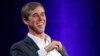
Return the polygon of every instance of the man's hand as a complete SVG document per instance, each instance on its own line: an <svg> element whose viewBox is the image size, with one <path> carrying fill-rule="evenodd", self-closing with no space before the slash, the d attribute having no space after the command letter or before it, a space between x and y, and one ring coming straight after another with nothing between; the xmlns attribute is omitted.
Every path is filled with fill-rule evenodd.
<svg viewBox="0 0 100 56"><path fill-rule="evenodd" d="M52 41L49 45L44 48L47 52L49 52L54 49L56 49L58 51L62 50L62 46L61 42L57 41Z"/></svg>

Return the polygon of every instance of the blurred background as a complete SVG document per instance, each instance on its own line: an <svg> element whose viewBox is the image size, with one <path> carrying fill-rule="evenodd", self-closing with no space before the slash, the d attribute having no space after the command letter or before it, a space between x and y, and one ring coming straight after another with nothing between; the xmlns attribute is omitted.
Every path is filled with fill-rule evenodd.
<svg viewBox="0 0 100 56"><path fill-rule="evenodd" d="M10 49L11 45L21 40L26 36L28 31L26 25L22 22L21 15L21 9L23 5L29 2L31 2L33 1L42 3L44 6L46 11L47 23L46 30L45 32L49 35L50 35L52 39L55 39L61 41L67 51L69 55L70 56L100 56L100 1L98 0L0 0L0 53L1 51L0 56L9 56L10 54Z"/></svg>

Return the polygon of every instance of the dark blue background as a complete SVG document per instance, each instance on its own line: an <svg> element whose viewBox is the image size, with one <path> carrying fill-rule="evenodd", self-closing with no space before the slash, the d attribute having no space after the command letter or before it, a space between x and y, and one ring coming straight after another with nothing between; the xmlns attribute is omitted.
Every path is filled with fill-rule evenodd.
<svg viewBox="0 0 100 56"><path fill-rule="evenodd" d="M45 7L47 20L46 33L51 36L51 38L61 41L63 45L64 45L69 55L70 56L100 56L100 42L99 44L100 40L100 1L98 0L35 0L38 2L42 3L44 6ZM10 48L12 44L21 40L24 38L28 31L26 26L22 23L20 11L21 9L24 4L31 1L36 1L34 0L0 0L0 56L9 56L10 50Z"/></svg>

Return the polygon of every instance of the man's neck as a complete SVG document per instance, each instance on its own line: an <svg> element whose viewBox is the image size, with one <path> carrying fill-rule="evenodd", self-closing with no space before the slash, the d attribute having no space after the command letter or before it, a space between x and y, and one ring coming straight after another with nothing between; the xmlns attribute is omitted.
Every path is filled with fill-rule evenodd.
<svg viewBox="0 0 100 56"><path fill-rule="evenodd" d="M44 32L42 33L37 33L29 31L29 33L40 38L40 39L44 39L45 41L45 33Z"/></svg>

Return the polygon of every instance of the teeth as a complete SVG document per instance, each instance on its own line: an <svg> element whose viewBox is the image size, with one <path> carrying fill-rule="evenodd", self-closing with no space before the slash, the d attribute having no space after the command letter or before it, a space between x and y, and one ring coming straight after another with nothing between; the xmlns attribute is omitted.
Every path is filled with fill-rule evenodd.
<svg viewBox="0 0 100 56"><path fill-rule="evenodd" d="M38 25L43 25L43 23L38 23Z"/></svg>

